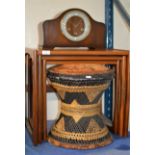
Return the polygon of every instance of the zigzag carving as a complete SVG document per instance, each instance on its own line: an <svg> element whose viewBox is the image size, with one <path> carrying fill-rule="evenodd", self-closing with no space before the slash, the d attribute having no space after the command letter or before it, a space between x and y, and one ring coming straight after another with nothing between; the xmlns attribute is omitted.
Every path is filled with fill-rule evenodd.
<svg viewBox="0 0 155 155"><path fill-rule="evenodd" d="M74 101L72 100L75 100L79 103L77 104L82 104L82 105L86 104L90 104L97 103L101 97L103 93L103 91L99 91L101 92L96 92L98 93L92 96L94 97L91 98L86 95L86 93L80 93L82 92L78 93L76 93L72 92L74 93L67 92L65 93L64 100L61 100L64 102L68 104L70 104ZM88 95L90 95L89 93Z"/></svg>

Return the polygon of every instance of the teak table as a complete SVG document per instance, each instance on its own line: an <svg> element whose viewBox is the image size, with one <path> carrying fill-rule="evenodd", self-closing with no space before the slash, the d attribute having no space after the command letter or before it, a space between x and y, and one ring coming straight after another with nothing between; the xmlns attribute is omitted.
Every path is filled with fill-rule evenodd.
<svg viewBox="0 0 155 155"><path fill-rule="evenodd" d="M32 83L33 87L32 92L32 118L30 122L32 129L32 136L34 144L40 144L43 140L47 140L48 135L47 134L47 127L46 104L46 94L49 89L47 85L46 78L46 68L47 64L53 64L80 63L86 63L109 64L115 66L115 74L114 105L113 103L114 109L113 120L113 125L111 129L112 132L121 136L127 136L128 134L129 107L130 93L130 89L129 60L129 51L123 50L114 50L116 49L108 50L69 50L54 50L50 51L36 50L26 49L26 53L31 57L32 63Z"/></svg>

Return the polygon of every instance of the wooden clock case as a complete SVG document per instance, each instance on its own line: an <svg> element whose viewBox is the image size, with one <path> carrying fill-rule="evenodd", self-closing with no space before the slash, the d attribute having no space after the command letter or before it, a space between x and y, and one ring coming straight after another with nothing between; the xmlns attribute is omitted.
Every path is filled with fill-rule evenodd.
<svg viewBox="0 0 155 155"><path fill-rule="evenodd" d="M87 47L91 49L104 49L105 47L105 24L95 21L94 21L88 13L80 9L69 9L61 14L58 18L50 20L46 20L43 24L43 28L44 40L43 49L52 49L55 47ZM89 35L84 40L77 42L75 42L71 41L64 36L61 31L60 26L60 22L64 15L68 12L72 11L73 10L78 10L82 12L87 15L90 20L91 24L91 31Z"/></svg>

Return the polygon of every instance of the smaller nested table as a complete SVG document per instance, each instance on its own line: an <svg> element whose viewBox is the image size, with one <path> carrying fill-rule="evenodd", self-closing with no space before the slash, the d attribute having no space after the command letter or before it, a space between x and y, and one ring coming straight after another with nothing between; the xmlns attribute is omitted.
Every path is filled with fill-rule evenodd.
<svg viewBox="0 0 155 155"><path fill-rule="evenodd" d="M48 69L47 76L50 82L51 87L55 90L60 101L60 113L58 119L52 127L50 133L48 141L53 144L57 146L61 146L66 148L79 149L90 149L109 144L112 142L112 138L107 127L108 121L102 113L102 95L105 90L109 87L110 83L113 78L114 74L114 70L108 68L104 65L98 64L65 64L63 65L57 65Z"/></svg>

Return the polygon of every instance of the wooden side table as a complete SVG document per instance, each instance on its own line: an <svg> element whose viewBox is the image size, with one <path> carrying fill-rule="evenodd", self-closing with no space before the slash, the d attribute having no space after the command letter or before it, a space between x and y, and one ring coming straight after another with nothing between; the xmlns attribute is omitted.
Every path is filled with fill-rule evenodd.
<svg viewBox="0 0 155 155"><path fill-rule="evenodd" d="M47 91L46 78L46 64L55 64L78 63L91 63L106 64L110 64L114 65L116 69L115 86L115 98L113 122L113 126L111 129L114 133L123 136L128 136L128 127L129 111L130 87L129 80L130 82L129 71L129 51L121 50L112 50L89 51L83 50L72 50L68 51L63 50L63 51L59 50L44 52L46 51L39 50L33 51L35 56L33 67L33 75L34 85L35 91L33 88L33 93L32 98L34 98L33 103L33 112L35 113L33 116L33 128L36 129L32 131L35 132L32 134L34 143L37 144L42 142L43 140L47 140L47 128L46 105L46 95ZM26 52L29 53L31 52Z"/></svg>
<svg viewBox="0 0 155 155"><path fill-rule="evenodd" d="M39 55L41 63L40 68L41 73L40 73L42 81L40 79L40 94L42 94L42 104L39 105L41 105L42 113L43 114L41 119L43 122L42 131L43 135L43 139L46 140L47 138L46 109L46 91L47 93L46 84L46 65L49 64L56 64L77 63L91 63L108 64L112 64L116 66L116 79L115 86L116 84L115 91L115 102L113 126L112 131L117 134L121 136L127 136L128 134L128 128L129 106L129 52L127 51L113 50L104 50L102 51L51 51L50 55L42 55L42 51L39 51Z"/></svg>

